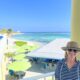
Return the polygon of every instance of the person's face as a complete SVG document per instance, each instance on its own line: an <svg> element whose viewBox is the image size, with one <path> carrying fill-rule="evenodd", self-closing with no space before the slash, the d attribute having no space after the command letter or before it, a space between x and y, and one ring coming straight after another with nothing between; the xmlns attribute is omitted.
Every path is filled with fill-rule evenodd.
<svg viewBox="0 0 80 80"><path fill-rule="evenodd" d="M74 49L68 49L67 52L68 57L67 55L68 59L73 59L74 61L77 55L77 53L78 51Z"/></svg>

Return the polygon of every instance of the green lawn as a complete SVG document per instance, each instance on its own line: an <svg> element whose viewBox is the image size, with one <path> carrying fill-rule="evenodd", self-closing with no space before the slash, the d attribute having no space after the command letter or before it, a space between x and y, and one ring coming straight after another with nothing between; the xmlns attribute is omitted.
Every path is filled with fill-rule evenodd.
<svg viewBox="0 0 80 80"><path fill-rule="evenodd" d="M32 51L40 47L37 45L33 45L33 46L25 44L26 45L20 46L18 46L16 45L12 47L15 48L17 53L27 52L27 50L30 51Z"/></svg>
<svg viewBox="0 0 80 80"><path fill-rule="evenodd" d="M28 60L24 57L27 55L23 54L18 54L13 57L15 60Z"/></svg>
<svg viewBox="0 0 80 80"><path fill-rule="evenodd" d="M13 48L17 49L16 50L16 54L17 53L13 58L17 60L21 60L25 59L25 55L26 56L24 53L28 51L32 51L38 48L40 46L36 45L33 45L33 46L25 44L26 45L24 45L20 47L21 46L16 46L16 44Z"/></svg>
<svg viewBox="0 0 80 80"><path fill-rule="evenodd" d="M16 61L8 65L8 69L10 69L16 71L24 71L30 68L31 66L30 62L24 61Z"/></svg>
<svg viewBox="0 0 80 80"><path fill-rule="evenodd" d="M16 61L11 63L11 64L8 65L8 69L11 69L15 71L23 71L29 69L31 66L30 62L28 62L26 58L25 59L26 55L24 53L28 51L32 51L40 47L38 46L40 45L31 45L33 46L26 44L19 46L15 45L12 47L16 49L16 53L18 53L13 57Z"/></svg>

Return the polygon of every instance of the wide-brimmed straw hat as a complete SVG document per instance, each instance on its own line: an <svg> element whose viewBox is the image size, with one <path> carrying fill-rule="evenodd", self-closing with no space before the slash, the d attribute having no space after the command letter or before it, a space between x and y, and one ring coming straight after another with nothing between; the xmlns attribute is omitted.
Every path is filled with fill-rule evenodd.
<svg viewBox="0 0 80 80"><path fill-rule="evenodd" d="M62 47L63 50L65 51L69 49L74 49L78 51L80 51L80 48L77 42L73 41L71 41L67 43L66 47Z"/></svg>

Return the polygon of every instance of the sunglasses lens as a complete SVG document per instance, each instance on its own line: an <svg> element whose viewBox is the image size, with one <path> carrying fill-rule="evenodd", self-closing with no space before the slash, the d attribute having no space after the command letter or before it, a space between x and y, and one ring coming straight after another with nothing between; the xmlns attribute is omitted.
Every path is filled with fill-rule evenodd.
<svg viewBox="0 0 80 80"><path fill-rule="evenodd" d="M77 51L78 50L74 50L75 54Z"/></svg>
<svg viewBox="0 0 80 80"><path fill-rule="evenodd" d="M76 53L78 51L74 49L68 49L69 52L73 52L72 51Z"/></svg>

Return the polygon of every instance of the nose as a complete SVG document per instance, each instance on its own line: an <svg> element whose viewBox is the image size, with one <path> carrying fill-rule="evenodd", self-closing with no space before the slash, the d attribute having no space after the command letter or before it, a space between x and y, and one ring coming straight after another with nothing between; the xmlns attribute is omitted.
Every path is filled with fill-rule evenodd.
<svg viewBox="0 0 80 80"><path fill-rule="evenodd" d="M70 54L72 55L77 54L73 51L71 51Z"/></svg>

